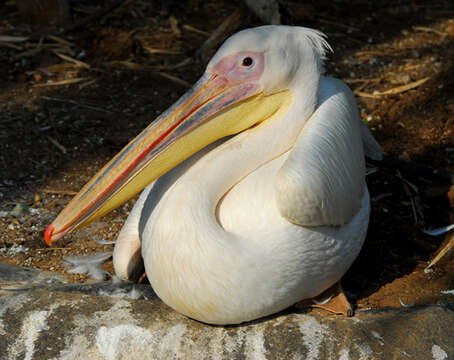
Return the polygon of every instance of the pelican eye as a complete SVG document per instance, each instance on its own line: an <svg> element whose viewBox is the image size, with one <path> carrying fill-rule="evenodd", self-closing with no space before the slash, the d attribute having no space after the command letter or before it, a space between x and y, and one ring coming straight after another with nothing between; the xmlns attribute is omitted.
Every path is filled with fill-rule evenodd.
<svg viewBox="0 0 454 360"><path fill-rule="evenodd" d="M246 66L248 67L252 65L253 63L253 59L250 57L245 57L242 62L242 66Z"/></svg>

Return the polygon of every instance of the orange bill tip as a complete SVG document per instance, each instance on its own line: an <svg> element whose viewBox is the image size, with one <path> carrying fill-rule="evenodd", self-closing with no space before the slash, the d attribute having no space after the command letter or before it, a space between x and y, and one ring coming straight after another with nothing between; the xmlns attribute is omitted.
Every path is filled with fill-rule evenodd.
<svg viewBox="0 0 454 360"><path fill-rule="evenodd" d="M55 228L51 223L46 229L44 233L44 237L45 241L48 246L51 246L52 242L52 236L55 230Z"/></svg>

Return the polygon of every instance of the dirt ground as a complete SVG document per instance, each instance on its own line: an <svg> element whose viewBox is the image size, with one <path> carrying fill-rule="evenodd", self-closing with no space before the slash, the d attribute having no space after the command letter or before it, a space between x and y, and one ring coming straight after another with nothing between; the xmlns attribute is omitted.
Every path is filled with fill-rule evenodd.
<svg viewBox="0 0 454 360"><path fill-rule="evenodd" d="M70 255L112 250L112 246L95 243L93 239L114 240L133 205L131 201L99 221L80 231L66 237L57 247L47 248L43 241L43 231L76 192L116 153L145 126L179 97L202 73L207 58L198 59L198 50L223 21L240 7L240 1L128 1L81 27L59 29L32 27L19 16L14 0L10 0L0 7L0 35L25 36L28 40L17 42L0 41L0 261L62 273L66 271L61 258ZM304 2L282 1L282 23L318 28L326 34L334 50L327 62L327 74L344 80L356 93L361 115L381 144L386 155L454 172L454 7L451 1L368 1L364 0L324 2L308 0ZM454 223L454 190L451 191L451 205L448 196L450 185L394 169L379 166L377 171L367 177L372 203L370 229L363 250L343 280L344 287L357 308L373 308L454 301L454 295L441 292L454 289L454 262L451 252L427 273L423 270L452 235L428 236L421 230ZM114 2L98 1L71 1L73 25ZM263 24L247 10L241 10L236 30ZM86 275L68 274L70 281L87 281ZM106 269L112 271L111 261L106 263ZM186 59L197 59L185 64Z"/></svg>

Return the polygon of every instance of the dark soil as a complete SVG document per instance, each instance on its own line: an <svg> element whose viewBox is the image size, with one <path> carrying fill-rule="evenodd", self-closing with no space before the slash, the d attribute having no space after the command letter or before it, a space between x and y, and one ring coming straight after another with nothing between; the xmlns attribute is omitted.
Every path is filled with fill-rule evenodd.
<svg viewBox="0 0 454 360"><path fill-rule="evenodd" d="M238 1L202 1L190 0L171 3L167 13L162 6L165 1L129 1L83 27L57 35L69 44L44 36L50 33L58 34L59 29L30 26L20 17L13 0L0 7L0 35L27 36L29 40L16 43L0 42L0 261L64 273L63 256L112 250L112 245L98 245L93 237L114 241L133 204L133 200L87 228L68 236L55 248L47 248L43 241L43 231L70 199L92 175L142 129L186 90L186 82L192 83L203 73L205 58L173 69L173 65L192 57L220 23L241 5ZM356 93L361 114L382 146L385 154L453 172L454 166L454 7L450 1L355 1L348 2L284 1L282 11L284 23L320 29L327 34L334 51L327 62L327 73L348 83ZM362 252L344 279L344 288L360 309L453 301L454 295L440 292L454 289L454 260L449 252L428 274L423 270L453 234L434 237L425 234L422 229L454 224L454 190L449 185L400 172L396 169L381 168L367 178L372 200L372 212L369 233ZM74 24L112 3L106 0L97 2L71 1ZM263 24L245 10L236 30ZM78 78L85 80L68 85L38 86ZM402 87L428 77L427 81L405 92ZM87 281L86 275L67 274L70 281ZM80 60L88 66L60 58L56 53ZM180 34L171 27L170 16L175 17ZM376 95L395 87L397 94ZM170 81L166 74L178 78ZM112 272L111 262L105 267Z"/></svg>

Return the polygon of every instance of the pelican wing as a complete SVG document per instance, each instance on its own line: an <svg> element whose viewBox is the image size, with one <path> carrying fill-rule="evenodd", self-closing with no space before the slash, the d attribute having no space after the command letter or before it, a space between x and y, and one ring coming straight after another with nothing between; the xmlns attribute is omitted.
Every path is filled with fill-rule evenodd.
<svg viewBox="0 0 454 360"><path fill-rule="evenodd" d="M360 208L365 186L365 167L363 141L377 157L380 153L380 148L366 127L362 128L361 122L354 97L349 88L341 81L324 77L319 98L319 106L312 116L308 119L293 149L278 175L277 183L278 203L281 214L293 223L304 226L341 225L350 221Z"/></svg>

